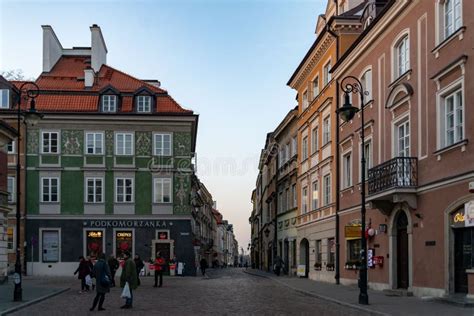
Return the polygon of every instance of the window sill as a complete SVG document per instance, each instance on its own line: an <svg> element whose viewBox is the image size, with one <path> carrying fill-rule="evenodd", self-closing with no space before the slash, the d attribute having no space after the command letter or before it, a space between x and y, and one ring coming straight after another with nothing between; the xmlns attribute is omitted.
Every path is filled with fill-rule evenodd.
<svg viewBox="0 0 474 316"><path fill-rule="evenodd" d="M353 185L346 187L341 190L340 192L341 194L351 191L351 193L352 193L354 189L354 185Z"/></svg>
<svg viewBox="0 0 474 316"><path fill-rule="evenodd" d="M449 36L439 43L431 52L432 53L435 55L435 58L439 58L439 53L441 49L449 44L453 39L457 37L461 40L464 38L464 32L466 31L466 27L464 26L462 26L454 32Z"/></svg>
<svg viewBox="0 0 474 316"><path fill-rule="evenodd" d="M439 156L438 159L438 160L440 159L440 155L455 149L461 147L462 147L468 144L468 139L464 139L462 140L457 142L453 144L446 147L440 149L432 153L435 155Z"/></svg>
<svg viewBox="0 0 474 316"><path fill-rule="evenodd" d="M153 205L160 206L166 206L173 205L173 202L153 202Z"/></svg>
<svg viewBox="0 0 474 316"><path fill-rule="evenodd" d="M45 202L41 201L40 204L41 205L60 205L60 202Z"/></svg>
<svg viewBox="0 0 474 316"><path fill-rule="evenodd" d="M322 145L321 150L323 150L328 146L330 146L331 142L331 140L326 143Z"/></svg>
<svg viewBox="0 0 474 316"><path fill-rule="evenodd" d="M103 202L84 202L84 205L97 206L105 206L105 203Z"/></svg>
<svg viewBox="0 0 474 316"><path fill-rule="evenodd" d="M119 205L132 205L136 202L114 202L114 204Z"/></svg>
<svg viewBox="0 0 474 316"><path fill-rule="evenodd" d="M412 74L412 69L409 69L404 73L399 76L391 83L390 83L388 87L389 89L393 87L405 79L408 80L410 80L411 72Z"/></svg>

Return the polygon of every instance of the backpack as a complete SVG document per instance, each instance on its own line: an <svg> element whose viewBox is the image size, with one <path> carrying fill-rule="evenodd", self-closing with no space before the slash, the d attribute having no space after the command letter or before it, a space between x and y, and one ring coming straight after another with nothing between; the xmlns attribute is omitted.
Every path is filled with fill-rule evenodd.
<svg viewBox="0 0 474 316"><path fill-rule="evenodd" d="M104 287L109 287L111 284L111 280L107 274L106 272L105 265L106 264L103 264L101 276L100 280L100 284Z"/></svg>

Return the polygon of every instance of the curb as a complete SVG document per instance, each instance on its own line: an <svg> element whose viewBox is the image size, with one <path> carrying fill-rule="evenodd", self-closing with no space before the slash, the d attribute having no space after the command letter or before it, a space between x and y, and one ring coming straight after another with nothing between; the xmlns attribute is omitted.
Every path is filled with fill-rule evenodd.
<svg viewBox="0 0 474 316"><path fill-rule="evenodd" d="M284 282L268 276L260 274L247 271L244 270L243 272L253 276L269 279L280 284L289 288L297 292L310 296L327 301L343 306L353 309L359 310L370 314L368 315L386 316L391 315L385 313L379 312L353 304L342 301L329 297L311 292L294 287Z"/></svg>
<svg viewBox="0 0 474 316"><path fill-rule="evenodd" d="M58 290L49 294L42 296L27 302L2 311L0 311L0 316L7 315L9 314L17 311L45 300L63 293L70 290L70 288L66 288L64 289Z"/></svg>

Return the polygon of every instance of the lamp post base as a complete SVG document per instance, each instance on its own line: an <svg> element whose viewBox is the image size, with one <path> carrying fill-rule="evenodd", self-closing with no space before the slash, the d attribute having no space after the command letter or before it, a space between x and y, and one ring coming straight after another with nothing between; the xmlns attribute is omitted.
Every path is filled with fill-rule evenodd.
<svg viewBox="0 0 474 316"><path fill-rule="evenodd" d="M14 301L22 301L22 290L21 283L17 284L15 284L14 293Z"/></svg>
<svg viewBox="0 0 474 316"><path fill-rule="evenodd" d="M359 293L359 304L364 305L369 305L368 296L368 294L366 293Z"/></svg>

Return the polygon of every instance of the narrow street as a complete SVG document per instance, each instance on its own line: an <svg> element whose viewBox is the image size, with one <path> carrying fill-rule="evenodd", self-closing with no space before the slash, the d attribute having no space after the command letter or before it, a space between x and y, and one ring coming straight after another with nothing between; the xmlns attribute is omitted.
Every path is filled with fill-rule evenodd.
<svg viewBox="0 0 474 316"><path fill-rule="evenodd" d="M207 277L180 277L164 278L164 288L152 288L153 277L142 278L142 284L134 294L134 301L133 314L146 315L229 315L233 314L246 315L361 315L361 311L355 311L342 306L304 295L278 284L271 280L246 274L240 269L229 268L220 270L210 270ZM23 309L11 315L80 315L98 313L89 311L94 294L78 294L79 282L71 279L71 290L42 302ZM124 302L119 298L121 289L113 288L107 296L104 306L106 310L99 315L123 314L131 312L119 308Z"/></svg>

